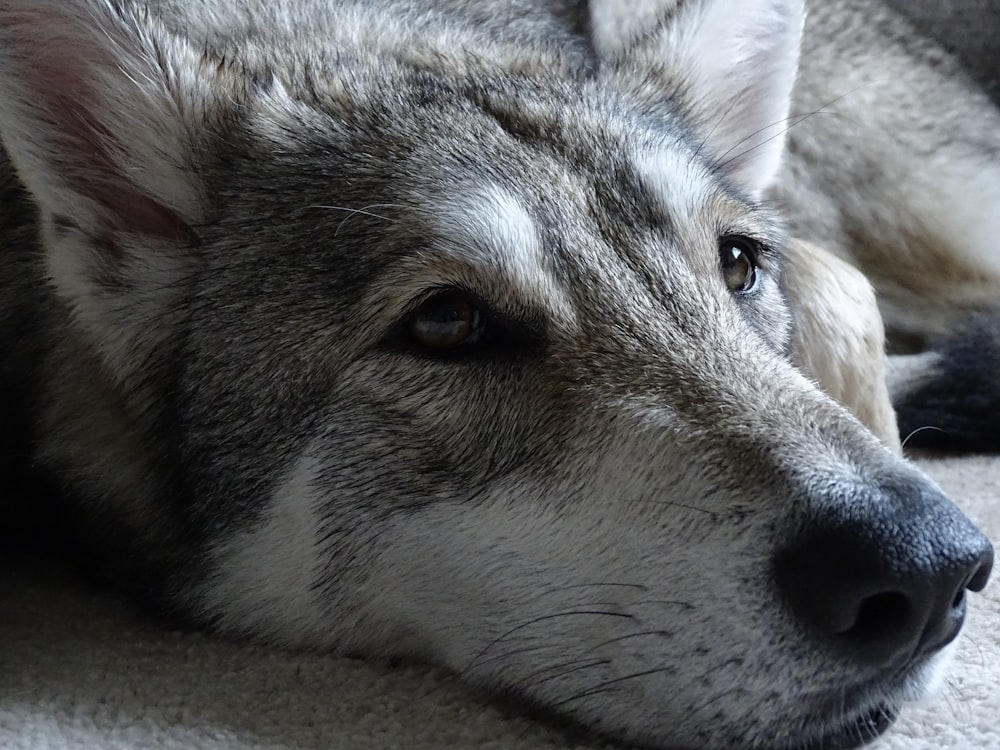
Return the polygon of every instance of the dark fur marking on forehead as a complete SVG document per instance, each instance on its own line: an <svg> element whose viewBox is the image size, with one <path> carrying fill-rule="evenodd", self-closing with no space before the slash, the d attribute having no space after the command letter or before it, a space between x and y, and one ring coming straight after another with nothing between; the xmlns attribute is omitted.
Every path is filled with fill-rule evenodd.
<svg viewBox="0 0 1000 750"><path fill-rule="evenodd" d="M229 75L235 75L244 80L248 89L265 91L271 88L277 80L274 68L269 64L253 65L239 49L227 49L218 51L206 46L203 52L203 61L207 64L214 66L216 74L220 76Z"/></svg>
<svg viewBox="0 0 1000 750"><path fill-rule="evenodd" d="M74 231L80 229L79 225L67 216L54 214L50 218L50 222L58 238L64 239Z"/></svg>
<svg viewBox="0 0 1000 750"><path fill-rule="evenodd" d="M503 131L516 140L536 148L542 145L553 145L545 143L544 138L553 128L557 123L555 116L547 123L534 118L530 117L510 106L505 106L487 95L477 102L483 112L492 118Z"/></svg>
<svg viewBox="0 0 1000 750"><path fill-rule="evenodd" d="M604 239L610 243L615 239L622 239L620 231L623 226L641 231L654 230L673 235L678 231L668 210L652 192L633 163L609 155L598 164L592 184L594 201L592 212Z"/></svg>
<svg viewBox="0 0 1000 750"><path fill-rule="evenodd" d="M592 16L590 10L590 0L564 0L554 3L553 12L557 17L561 18L574 35L583 41L586 55L589 61L596 61L597 54L593 44L593 29Z"/></svg>

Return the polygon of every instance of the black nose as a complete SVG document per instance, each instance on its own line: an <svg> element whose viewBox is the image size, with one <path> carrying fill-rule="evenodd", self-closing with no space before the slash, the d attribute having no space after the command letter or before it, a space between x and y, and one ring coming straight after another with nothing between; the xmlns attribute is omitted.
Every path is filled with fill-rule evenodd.
<svg viewBox="0 0 1000 750"><path fill-rule="evenodd" d="M848 656L873 666L885 667L901 664L938 650L956 637L965 618L965 590L980 591L987 584L994 556L990 543L942 493L917 474L885 480L873 486L854 486L851 491L833 493L819 501L811 500L812 518L799 539L775 557L775 578L793 613L816 637Z"/></svg>

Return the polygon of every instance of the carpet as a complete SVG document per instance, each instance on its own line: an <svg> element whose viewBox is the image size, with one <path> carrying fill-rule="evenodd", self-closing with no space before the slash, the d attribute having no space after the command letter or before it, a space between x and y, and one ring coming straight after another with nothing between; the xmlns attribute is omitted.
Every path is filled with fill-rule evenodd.
<svg viewBox="0 0 1000 750"><path fill-rule="evenodd" d="M0 569L0 747L4 750L319 750L459 748L463 750L542 750L605 747L517 715L458 684L451 677L431 669L372 665L348 659L278 652L162 628L113 595L89 589L62 571L7 562ZM965 748L1000 750L1000 586L995 577L983 595L972 597L969 618L945 689L925 705L909 709L891 732L872 746L878 750L935 750ZM923 465L993 540L1000 539L1000 457L924 461Z"/></svg>

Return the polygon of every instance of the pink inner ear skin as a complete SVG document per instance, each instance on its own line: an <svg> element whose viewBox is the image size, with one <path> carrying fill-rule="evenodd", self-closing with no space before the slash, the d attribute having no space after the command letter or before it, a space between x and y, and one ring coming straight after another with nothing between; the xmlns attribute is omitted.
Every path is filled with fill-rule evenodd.
<svg viewBox="0 0 1000 750"><path fill-rule="evenodd" d="M122 217L126 224L122 229L168 240L179 245L197 247L200 243L200 239L194 229L175 212L162 204L138 192L126 192L116 207L112 207L116 216Z"/></svg>
<svg viewBox="0 0 1000 750"><path fill-rule="evenodd" d="M141 108L149 108L148 93L140 90L140 82L165 73L153 60L153 51L126 19L107 7L101 17L78 18L80 7L28 0L0 4L0 68L0 87L9 113L0 116L5 140L29 187L45 186L51 201L64 191L82 196L102 207L98 226L84 228L89 234L110 238L100 244L114 254L112 238L117 231L152 236L189 246L198 244L197 235L179 213L137 185L157 183L156 179L142 180L142 173L130 174L129 169L142 169L141 159L153 161L168 158L159 153L139 153L140 165L123 167L114 154L135 152L127 142L128 128L143 128ZM132 116L121 108L135 106ZM60 206L48 206L59 214Z"/></svg>

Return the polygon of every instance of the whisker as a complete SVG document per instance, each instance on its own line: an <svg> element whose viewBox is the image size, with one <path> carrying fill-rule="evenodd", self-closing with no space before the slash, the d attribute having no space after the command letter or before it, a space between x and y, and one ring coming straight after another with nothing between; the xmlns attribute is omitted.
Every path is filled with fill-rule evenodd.
<svg viewBox="0 0 1000 750"><path fill-rule="evenodd" d="M612 644L623 641L637 638L657 636L666 637L671 637L675 634L671 631L661 630L648 630L615 637L589 647L582 651L581 655L588 654ZM540 651L556 647L548 644L527 646L509 650L479 660L477 666L481 667L484 665L503 660L515 655ZM672 602L660 602L652 601L641 602L637 604L653 604L657 603L676 604ZM689 606L682 602L676 602L678 604Z"/></svg>
<svg viewBox="0 0 1000 750"><path fill-rule="evenodd" d="M581 663L577 661L572 661L551 665L528 674L523 678L507 686L513 690L523 691L535 687L552 680L558 679L567 675L612 663L610 659L599 659L588 662ZM565 667L570 668L558 671L533 681L533 679L553 670L557 670Z"/></svg>
<svg viewBox="0 0 1000 750"><path fill-rule="evenodd" d="M745 88L733 100L725 111L718 119L699 144L694 153L694 159L699 158L703 152L706 145L716 131L729 116L740 102L742 101L749 88Z"/></svg>
<svg viewBox="0 0 1000 750"><path fill-rule="evenodd" d="M648 499L632 499L625 501L630 503L637 504L641 503L646 504L650 504L659 507L671 506L681 508L685 510L693 511L704 514L715 520L721 515L717 512L687 504L671 501Z"/></svg>
<svg viewBox="0 0 1000 750"><path fill-rule="evenodd" d="M518 654L528 653L558 648L558 646L551 644L542 644L540 645L526 646L501 652L479 660L476 666L480 667L497 661L501 661Z"/></svg>
<svg viewBox="0 0 1000 750"><path fill-rule="evenodd" d="M633 615L617 612L612 612L600 610L573 610L564 612L541 616L513 628L495 639L482 649L461 672L466 673L479 663L480 659L495 646L515 633L544 621L571 616L593 616L598 617L602 616L615 617L626 619L634 619Z"/></svg>
<svg viewBox="0 0 1000 750"><path fill-rule="evenodd" d="M792 122L789 126L754 145L724 160L720 157L715 166L720 169L724 169L728 165L779 138L783 137L795 126L815 116L822 114L834 115L836 113L827 113L820 111L815 111L807 114L790 117L759 129L739 142L743 143L760 133L782 122ZM728 155L735 149L735 145L722 156Z"/></svg>
<svg viewBox="0 0 1000 750"><path fill-rule="evenodd" d="M736 143L728 150L719 156L716 162L717 168L723 168L732 162L786 134L794 127L818 115L832 116L850 120L847 116L840 113L827 111L829 107L874 82L867 82L857 86L838 96L826 102L818 109L810 112L791 115L754 131ZM756 136L780 124L791 123L788 127L755 145L727 159L726 157L741 145Z"/></svg>
<svg viewBox="0 0 1000 750"><path fill-rule="evenodd" d="M691 713L697 714L703 711L710 706L722 699L736 692L746 691L746 689L742 684L736 684L730 689L713 696L702 704L692 708ZM702 680L712 674L721 670L725 667L733 665L740 667L744 667L745 661L743 657L734 657L719 663L713 664L709 669L704 672L698 680Z"/></svg>
<svg viewBox="0 0 1000 750"><path fill-rule="evenodd" d="M565 586L556 587L548 589L546 595L553 593L571 590L580 588L599 587L615 587L636 589L644 592L648 591L648 587L643 585L637 584L610 582L594 582L592 583L587 583L573 584Z"/></svg>
<svg viewBox="0 0 1000 750"><path fill-rule="evenodd" d="M559 707L572 702L604 692L608 692L610 688L617 684L632 680L657 674L667 673L675 671L673 667L659 667L634 673L602 682L587 690L579 692L567 698L552 704L553 708Z"/></svg>
<svg viewBox="0 0 1000 750"><path fill-rule="evenodd" d="M968 721L972 721L973 710L969 699L962 690L960 686L952 679L949 679L945 682L947 689L946 693L952 694L958 707L952 707L953 712L959 720ZM951 707L951 700L948 705Z"/></svg>
<svg viewBox="0 0 1000 750"><path fill-rule="evenodd" d="M979 655L979 664L980 668L986 668L986 654L980 641L971 634L965 634L964 637L965 641L975 647Z"/></svg>
<svg viewBox="0 0 1000 750"><path fill-rule="evenodd" d="M657 636L672 637L674 633L663 630L648 630L616 637L597 644L589 648L581 653L587 654L612 644L631 639L643 637Z"/></svg>
<svg viewBox="0 0 1000 750"><path fill-rule="evenodd" d="M403 208L401 204L381 203L371 204L362 208L355 208L327 205L316 205L308 206L309 209L320 209L338 211L344 212L348 214L338 225L333 236L337 237L347 221L357 215L363 215L389 222L394 221L391 218L374 212L370 209L381 208Z"/></svg>
<svg viewBox="0 0 1000 750"><path fill-rule="evenodd" d="M740 692L745 692L745 688L743 686L737 685L714 696L710 699L690 711L695 714L701 713L703 711L723 699Z"/></svg>
<svg viewBox="0 0 1000 750"><path fill-rule="evenodd" d="M695 606L691 603L679 600L669 600L649 599L647 600L641 600L630 603L630 606L655 605L670 606L679 607L689 611L695 609Z"/></svg>
<svg viewBox="0 0 1000 750"><path fill-rule="evenodd" d="M916 435L927 430L934 430L943 433L947 433L944 429L934 426L928 425L912 430L901 443L901 447L905 449L909 441Z"/></svg>

